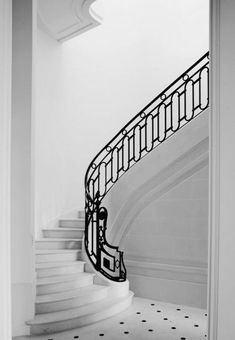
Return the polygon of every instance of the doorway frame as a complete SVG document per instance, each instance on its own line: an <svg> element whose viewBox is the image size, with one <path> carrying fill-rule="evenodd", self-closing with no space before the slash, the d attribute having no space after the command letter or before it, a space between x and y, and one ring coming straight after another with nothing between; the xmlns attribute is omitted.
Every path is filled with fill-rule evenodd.
<svg viewBox="0 0 235 340"><path fill-rule="evenodd" d="M11 228L10 219L10 161L11 147L10 143L11 137L11 74L12 26L12 0L0 0L0 75L1 73L0 82L0 267L1 271L0 290L0 298L2 311L0 319L0 338L4 340L11 340L11 255L11 236L10 232Z"/></svg>
<svg viewBox="0 0 235 340"><path fill-rule="evenodd" d="M1 48L4 52L1 55L2 59L0 67L5 72L1 72L0 85L1 92L0 95L1 122L0 127L0 141L2 146L1 150L0 163L2 169L0 173L0 185L2 189L0 193L1 219L0 255L2 280L1 279L2 310L0 331L1 339L6 340L11 339L11 303L10 292L11 282L10 273L11 269L10 256L10 248L11 244L10 235L10 137L11 133L10 129L11 115L11 48L12 4L11 0L0 0L0 28L1 34L0 38ZM220 188L220 172L219 163L220 159L219 140L220 137L219 132L220 116L219 107L220 103L219 92L219 60L220 58L218 45L219 30L220 20L219 16L220 8L220 0L210 0L210 53L211 57L210 74L210 82L211 86L210 93L210 121L209 125L210 129L209 133L210 139L210 178L209 201L209 268L208 275L209 279L208 290L208 336L209 340L218 340L217 330L218 318L218 284L219 262L219 212L220 202L219 198Z"/></svg>
<svg viewBox="0 0 235 340"><path fill-rule="evenodd" d="M219 48L220 10L220 0L210 0L209 16L210 34L209 32L210 46L210 99L209 122L209 220L208 265L208 304L208 340L218 340L218 297L219 261L219 239L220 217L220 150L219 146L220 136L219 128L220 124L220 94L219 90L220 72L219 64L220 60Z"/></svg>

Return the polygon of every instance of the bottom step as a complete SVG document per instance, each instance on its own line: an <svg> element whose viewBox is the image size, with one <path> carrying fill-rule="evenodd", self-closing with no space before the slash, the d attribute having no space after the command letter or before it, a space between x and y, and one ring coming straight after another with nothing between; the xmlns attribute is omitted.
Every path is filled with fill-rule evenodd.
<svg viewBox="0 0 235 340"><path fill-rule="evenodd" d="M39 315L35 316L33 320L26 322L30 327L30 331L31 335L35 335L50 334L81 327L113 316L123 311L131 305L132 300L133 296L133 292L129 292L129 294L125 297L113 299L110 296L103 300L99 302L91 303L85 306L64 311Z"/></svg>

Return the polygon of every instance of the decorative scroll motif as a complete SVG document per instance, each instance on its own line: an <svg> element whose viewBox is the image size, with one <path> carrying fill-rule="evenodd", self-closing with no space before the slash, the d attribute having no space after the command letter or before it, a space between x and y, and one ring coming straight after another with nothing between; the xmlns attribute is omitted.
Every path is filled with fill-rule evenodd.
<svg viewBox="0 0 235 340"><path fill-rule="evenodd" d="M111 246L106 239L106 233L108 213L106 208L101 206L101 202L107 193L123 174L152 150L197 116L209 106L209 51L154 99L142 110L125 125L114 137L97 155L90 164L87 170L85 178L85 193L86 197L85 208L86 217L85 232L85 246L87 254L95 269L111 280L121 282L126 280L126 271L123 260L123 252L119 251L117 247Z"/></svg>

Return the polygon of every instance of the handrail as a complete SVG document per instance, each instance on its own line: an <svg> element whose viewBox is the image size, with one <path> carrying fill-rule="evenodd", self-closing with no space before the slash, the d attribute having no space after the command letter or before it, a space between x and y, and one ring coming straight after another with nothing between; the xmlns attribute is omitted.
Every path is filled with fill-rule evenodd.
<svg viewBox="0 0 235 340"><path fill-rule="evenodd" d="M126 124L101 150L93 159L88 168L85 177L85 248L88 256L95 269L111 280L120 282L126 280L126 271L123 259L123 252L119 251L117 247L112 246L107 242L106 235L108 212L106 208L101 206L101 202L107 193L122 175L147 154L203 111L209 106L209 51L166 88Z"/></svg>

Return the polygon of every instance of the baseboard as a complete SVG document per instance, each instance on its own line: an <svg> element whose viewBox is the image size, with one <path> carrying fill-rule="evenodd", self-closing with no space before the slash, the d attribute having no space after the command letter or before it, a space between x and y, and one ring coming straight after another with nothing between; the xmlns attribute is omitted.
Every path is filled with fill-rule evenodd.
<svg viewBox="0 0 235 340"><path fill-rule="evenodd" d="M140 297L152 299L165 302L188 306L196 308L201 308L205 309L207 301L207 285L202 283L196 283L156 278L157 277L149 277L141 275L128 274L128 279L130 282L130 289L135 292L135 295Z"/></svg>
<svg viewBox="0 0 235 340"><path fill-rule="evenodd" d="M147 259L143 257L132 256L125 254L125 265L127 268L129 274L138 275L148 276L158 278L162 278L170 280L185 281L194 283L198 283L207 284L207 268L206 264L194 263L194 264L181 261L175 262L164 260L161 261L152 259Z"/></svg>
<svg viewBox="0 0 235 340"><path fill-rule="evenodd" d="M200 264L172 263L152 261L146 261L146 259L137 258L131 259L126 256L125 263L130 283L130 289L135 292L136 296L144 297L172 303L181 304L188 306L200 308L206 308L207 292L207 269L206 265Z"/></svg>

